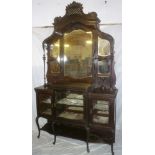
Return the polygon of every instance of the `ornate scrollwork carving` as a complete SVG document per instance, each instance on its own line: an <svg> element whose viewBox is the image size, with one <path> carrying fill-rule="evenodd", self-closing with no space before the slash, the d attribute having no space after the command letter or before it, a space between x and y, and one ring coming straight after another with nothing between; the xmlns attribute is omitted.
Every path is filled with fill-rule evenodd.
<svg viewBox="0 0 155 155"><path fill-rule="evenodd" d="M60 15L59 17L55 17L54 19L54 23L59 22L62 18Z"/></svg>

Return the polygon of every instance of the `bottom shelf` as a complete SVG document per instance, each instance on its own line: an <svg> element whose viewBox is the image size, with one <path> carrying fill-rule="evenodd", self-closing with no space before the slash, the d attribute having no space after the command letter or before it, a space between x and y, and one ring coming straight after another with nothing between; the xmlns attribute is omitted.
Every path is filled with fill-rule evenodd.
<svg viewBox="0 0 155 155"><path fill-rule="evenodd" d="M84 128L72 126L71 125L69 126L61 124L56 124L55 126L56 134L57 136L61 136L71 138L80 140L85 141L86 141L86 130ZM101 136L101 134L93 132L90 132L89 141L89 142L102 143L108 143L110 144L114 142L114 137L113 139L114 135L111 133L112 134L108 134L109 138ZM52 128L50 123L46 123L42 128L41 130L45 131L51 134L53 134Z"/></svg>
<svg viewBox="0 0 155 155"><path fill-rule="evenodd" d="M82 113L78 113L66 111L65 111L58 116L59 117L72 120L83 120L83 114Z"/></svg>

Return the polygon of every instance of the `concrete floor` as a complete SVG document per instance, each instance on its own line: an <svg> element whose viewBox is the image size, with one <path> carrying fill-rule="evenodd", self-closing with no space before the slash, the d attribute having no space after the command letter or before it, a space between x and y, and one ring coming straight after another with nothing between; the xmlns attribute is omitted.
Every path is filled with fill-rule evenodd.
<svg viewBox="0 0 155 155"><path fill-rule="evenodd" d="M48 134L47 132L41 131L41 134L39 140L37 137L38 131L34 130L36 131L32 131L32 141L33 139L32 146L32 155L111 155L111 149L110 145L106 144L100 144L90 143L89 145L90 149L90 153L87 153L86 150L86 143L83 141L78 140L64 137L58 136L57 137L57 141L55 145L52 144L53 140L53 135ZM122 155L122 140L121 131L118 130L116 133L116 142L114 145L114 149L115 155Z"/></svg>

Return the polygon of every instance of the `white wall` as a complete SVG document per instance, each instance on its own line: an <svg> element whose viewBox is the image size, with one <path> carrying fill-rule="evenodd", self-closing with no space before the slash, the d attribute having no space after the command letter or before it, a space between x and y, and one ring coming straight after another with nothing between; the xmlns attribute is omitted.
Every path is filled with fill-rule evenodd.
<svg viewBox="0 0 155 155"><path fill-rule="evenodd" d="M32 126L35 131L36 127L35 121L36 113L36 109L35 96L34 87L38 86L43 84L43 63L42 58L43 54L42 45L42 41L47 37L53 32L53 28L34 28L37 27L51 25L55 16L63 16L65 12L65 6L71 2L73 1L71 0L64 0L66 1L58 0L57 1L51 0L33 0L33 27L32 32L33 30L32 45L33 43L32 52L32 61L33 67L32 65L33 73L33 86L32 91L33 95L32 102ZM122 59L121 61L122 53L121 55L122 48L121 44L122 42L121 38L122 26L120 25L108 25L106 26L101 26L101 30L112 35L114 37L115 41L115 47L114 45L115 51L115 69L117 81L116 82L116 86L118 89L117 102L117 122L116 127L117 129L121 129L122 119L122 110L121 112L122 106ZM78 2L82 2L84 7L84 12L89 12L93 11L97 12L100 19L101 19L101 23L121 23L121 0L108 0L108 3L106 7L104 4L104 0L77 0ZM42 119L41 118L40 122L42 126L46 120Z"/></svg>
<svg viewBox="0 0 155 155"><path fill-rule="evenodd" d="M58 16L63 16L65 13L65 9L66 5L70 4L73 0L32 0L32 4L33 10L32 9L33 17L32 15L33 21L33 27L40 26L48 26L52 24L55 17ZM105 0L74 0L83 4L84 10L85 13L92 12L97 12L98 16L101 20L101 23L121 23L121 0L107 0L107 4L105 6Z"/></svg>

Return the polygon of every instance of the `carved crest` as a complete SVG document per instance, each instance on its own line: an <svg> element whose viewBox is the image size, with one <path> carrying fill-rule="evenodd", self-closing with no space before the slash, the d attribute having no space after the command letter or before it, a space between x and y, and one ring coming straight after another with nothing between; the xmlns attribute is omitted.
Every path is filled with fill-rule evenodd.
<svg viewBox="0 0 155 155"><path fill-rule="evenodd" d="M84 14L83 11L83 7L81 3L78 3L74 1L66 7L66 16L75 15L73 14L79 15L83 15Z"/></svg>

